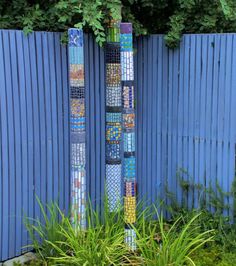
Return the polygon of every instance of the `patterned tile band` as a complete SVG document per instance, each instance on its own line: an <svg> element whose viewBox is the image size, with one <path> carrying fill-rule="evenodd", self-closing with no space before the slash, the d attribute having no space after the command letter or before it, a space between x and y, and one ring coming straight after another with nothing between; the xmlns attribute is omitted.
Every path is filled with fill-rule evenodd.
<svg viewBox="0 0 236 266"><path fill-rule="evenodd" d="M135 122L134 89L134 77L133 56L132 33L132 23L121 23L120 26L121 57L121 69L122 91L122 103L123 111L122 115L123 135L123 141L124 161L123 165L124 185L124 219L126 224L125 233L125 242L131 250L136 250L136 235L134 231L130 225L136 223L136 175L135 144Z"/></svg>
<svg viewBox="0 0 236 266"><path fill-rule="evenodd" d="M85 205L86 203L86 173L85 169L86 159L85 128L85 100L84 77L84 69L83 34L82 30L74 29L69 29L68 33L69 37L69 64L70 86L70 124L71 146L71 222L76 229L85 229L86 225Z"/></svg>
<svg viewBox="0 0 236 266"><path fill-rule="evenodd" d="M111 21L108 30L105 59L106 61L106 187L108 199L109 211L112 212L116 211L121 202L121 183L122 177L121 154L122 126L122 99L121 76L120 51L120 23L116 21Z"/></svg>

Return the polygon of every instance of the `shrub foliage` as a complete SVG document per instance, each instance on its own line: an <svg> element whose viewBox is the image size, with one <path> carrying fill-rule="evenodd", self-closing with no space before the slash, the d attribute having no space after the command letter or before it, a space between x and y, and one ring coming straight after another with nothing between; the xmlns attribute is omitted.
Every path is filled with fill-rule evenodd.
<svg viewBox="0 0 236 266"><path fill-rule="evenodd" d="M138 35L152 33L164 33L168 47L176 47L181 37L182 33L193 33L232 32L236 31L236 1L232 0L85 0L14 0L10 1L6 0L1 0L0 11L0 28L6 28L23 29L25 33L29 33L35 30L58 31L64 31L69 27L82 27L86 30L92 31L95 35L98 43L101 44L105 41L105 30L107 22L110 18L116 19L120 17L120 10L122 7L122 15L123 21L128 21L133 23L135 33Z"/></svg>

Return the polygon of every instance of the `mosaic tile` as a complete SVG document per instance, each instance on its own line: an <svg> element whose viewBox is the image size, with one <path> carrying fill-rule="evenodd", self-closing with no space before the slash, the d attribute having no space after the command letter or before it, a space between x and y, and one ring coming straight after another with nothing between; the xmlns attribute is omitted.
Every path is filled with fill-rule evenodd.
<svg viewBox="0 0 236 266"><path fill-rule="evenodd" d="M83 87L84 85L84 65L80 64L70 64L69 75L70 73L70 86L74 87L79 86Z"/></svg>
<svg viewBox="0 0 236 266"><path fill-rule="evenodd" d="M108 200L109 210L110 212L114 212L120 206L121 202L121 188L122 168L121 164L113 165L107 164L106 167L106 185Z"/></svg>
<svg viewBox="0 0 236 266"><path fill-rule="evenodd" d="M137 247L136 240L136 231L135 233L134 229L125 229L125 242L129 248L133 251L135 251Z"/></svg>
<svg viewBox="0 0 236 266"><path fill-rule="evenodd" d="M107 123L106 126L106 140L111 141L120 141L121 139L122 128L121 123Z"/></svg>
<svg viewBox="0 0 236 266"><path fill-rule="evenodd" d="M134 109L134 86L123 86L123 94L122 92L123 100L123 108L128 109Z"/></svg>
<svg viewBox="0 0 236 266"><path fill-rule="evenodd" d="M122 135L124 135L124 152L134 152L135 150L135 132L130 132L126 133L126 132Z"/></svg>
<svg viewBox="0 0 236 266"><path fill-rule="evenodd" d="M136 197L128 196L126 197L125 195L124 200L124 219L126 224L132 224L136 222Z"/></svg>
<svg viewBox="0 0 236 266"><path fill-rule="evenodd" d="M135 114L133 113L124 113L123 116L123 124L125 129L133 129L135 126Z"/></svg>
<svg viewBox="0 0 236 266"><path fill-rule="evenodd" d="M121 123L122 121L122 114L117 112L106 112L106 122L109 123Z"/></svg>

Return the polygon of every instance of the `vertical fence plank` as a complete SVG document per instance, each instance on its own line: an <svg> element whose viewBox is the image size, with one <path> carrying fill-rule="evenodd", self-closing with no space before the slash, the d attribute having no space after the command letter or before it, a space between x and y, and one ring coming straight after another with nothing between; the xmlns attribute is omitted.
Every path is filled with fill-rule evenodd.
<svg viewBox="0 0 236 266"><path fill-rule="evenodd" d="M234 182L236 177L235 175L236 171L235 166L235 152L236 132L236 123L234 111L235 110L236 98L236 89L235 91L234 86L236 83L236 77L235 73L236 69L236 52L234 48L236 44L236 38L234 34L232 37L232 52L231 56L232 62L230 86L231 88L230 92L231 90L230 96L231 94L230 103L230 130L229 134L230 146L230 164L231 168L229 170L229 176L231 176L231 178L229 181L229 186L233 186L233 180ZM230 197L229 202L230 206L232 206L234 201L233 197ZM234 214L233 213L231 209L230 215Z"/></svg>
<svg viewBox="0 0 236 266"><path fill-rule="evenodd" d="M155 90L156 92L157 102L153 103L156 105L157 128L157 140L156 151L157 155L156 160L157 161L153 163L156 165L156 172L153 174L156 175L156 201L157 203L161 200L163 199L163 194L164 196L163 189L162 170L162 166L161 162L162 158L162 133L161 129L162 117L161 115L162 111L162 96L163 78L163 71L162 67L163 63L163 53L162 55L163 47L163 39L161 35L158 35L157 38L158 51L156 61L157 59L157 69L156 78L155 83L156 81L157 86Z"/></svg>
<svg viewBox="0 0 236 266"><path fill-rule="evenodd" d="M230 160L230 157L232 153L230 150L231 150L230 134L230 130L233 125L230 124L230 109L232 108L231 103L231 97L232 92L231 88L232 62L233 36L231 35L226 35L225 38L226 38L225 67L225 80L224 91L225 95L224 104L224 121L223 119L224 124L223 139L224 139L223 146L223 153L224 157L222 158L223 162L223 171L221 179L223 179L222 189L224 192L231 191L231 184L233 180L233 178L232 171L229 170L233 168L232 160ZM224 204L227 205L229 204L229 197L224 197ZM225 214L229 215L229 210L224 210Z"/></svg>
<svg viewBox="0 0 236 266"><path fill-rule="evenodd" d="M199 154L200 138L200 89L202 84L200 83L201 79L201 62L202 64L201 57L201 40L200 35L196 35L195 62L195 80L194 82L195 86L194 93L194 100L195 104L194 109L194 126L193 131L194 153L194 161L193 180L194 184L198 185L200 180L199 179L199 172L200 160L203 159ZM194 208L198 207L199 192L197 188L198 187L194 187Z"/></svg>
<svg viewBox="0 0 236 266"><path fill-rule="evenodd" d="M162 40L162 44L163 64L163 69L162 76L163 74L162 103L162 111L161 115L162 124L161 122L162 140L162 158L161 162L162 166L162 173L161 175L163 187L162 185L163 197L163 199L165 203L167 203L166 199L166 195L165 191L167 184L166 179L167 181L167 165L168 161L167 157L168 155L167 151L168 131L168 123L167 119L168 111L168 63L168 50L165 44L164 40Z"/></svg>
<svg viewBox="0 0 236 266"><path fill-rule="evenodd" d="M201 64L201 74L199 82L200 84L200 92L199 113L199 184L204 187L205 187L205 178L206 158L206 133L205 129L206 111L206 102L207 88L208 90L207 83L207 69L208 51L209 39L202 36L201 37L201 52L200 56ZM200 199L203 203L205 200L205 193L202 193L202 189L199 195L199 201Z"/></svg>
<svg viewBox="0 0 236 266"><path fill-rule="evenodd" d="M100 178L99 176L101 188L100 193L100 197L99 195L101 207L101 211L103 211L103 203L102 205L105 188L105 160L105 66L104 51L105 50L100 48L99 53L99 63L98 61L99 67L99 71L100 93L99 97L100 97L98 100L100 104L100 115L101 115L99 123L100 125L100 139L96 140L100 143L100 154L98 155L100 159Z"/></svg>
<svg viewBox="0 0 236 266"><path fill-rule="evenodd" d="M54 35L54 33L49 33L48 36L48 40L49 58L50 80L50 85L51 97L50 101L51 109L51 134L52 156L52 183L53 189L52 200L54 201L58 201L59 199L59 185L58 180L59 182L58 160L58 130L57 111L58 113L57 106L57 81L56 77L55 56Z"/></svg>
<svg viewBox="0 0 236 266"><path fill-rule="evenodd" d="M27 146L28 148L27 137L27 115L26 92L25 70L24 66L25 62L24 54L23 37L20 31L17 31L16 34L17 49L17 53L18 69L20 65L21 67L20 72L18 76L19 82L19 96L20 102L21 124L21 152L22 166L21 179L22 198L20 212L21 216L19 221L17 222L21 224L21 229L20 229L22 238L20 245L16 248L20 249L23 245L27 243L28 235L23 223L22 224L22 219L24 215L28 215L28 204L27 193L25 193L25 188L27 188L27 182L28 160L27 162L28 155L28 151Z"/></svg>
<svg viewBox="0 0 236 266"><path fill-rule="evenodd" d="M32 195L32 200L34 208L34 217L40 217L40 209L38 204L35 204L35 196L40 197L40 167L41 163L40 158L40 151L39 118L38 90L39 91L38 85L37 66L36 49L35 37L35 33L29 36L29 54L31 74L31 83L32 99L31 97L33 112L33 143L34 151L31 163L33 164L33 177L32 184L33 188Z"/></svg>
<svg viewBox="0 0 236 266"><path fill-rule="evenodd" d="M45 116L46 118L45 105L45 92L44 79L44 75L43 70L44 72L43 59L43 58L42 35L43 34L36 34L35 37L36 52L37 64L38 87L39 107L39 114L40 112L39 119L40 141L40 161L41 165L40 170L40 183L37 183L40 188L37 188L37 191L41 193L38 196L43 204L46 204L46 185L47 181L46 178L47 174L46 169L47 162L46 153L46 121ZM42 217L41 214L40 217ZM39 212L38 210L37 213Z"/></svg>
<svg viewBox="0 0 236 266"><path fill-rule="evenodd" d="M228 141L223 138L224 128L224 107L226 94L225 87L225 75L226 67L225 63L226 63L225 59L226 49L226 36L222 35L220 39L220 43L219 72L218 96L217 103L217 112L218 110L216 126L217 152L217 177L216 175L217 180L216 181L218 186L222 189L223 189L223 185L224 181L223 176L223 160L228 158L225 158L224 148L223 148L225 144L227 145L228 143L224 143ZM220 198L220 192L218 188L217 190L217 194ZM224 199L222 203L223 205L224 203Z"/></svg>
<svg viewBox="0 0 236 266"><path fill-rule="evenodd" d="M7 60L5 60L5 77L7 81L6 84L7 103L8 121L8 138L9 160L9 176L4 178L9 178L9 185L8 189L9 193L9 211L8 215L9 223L9 239L15 239L15 217L16 205L15 198L16 192L15 171L16 167L15 156L15 140L14 117L13 87L12 80L12 69L10 39L10 32L3 32L4 39L3 37L4 52ZM9 256L14 256L15 252L15 246L10 241L8 244Z"/></svg>
<svg viewBox="0 0 236 266"><path fill-rule="evenodd" d="M29 193L26 193L27 197L27 206L25 206L27 213L26 212L27 217L33 217L33 210L34 212L33 203L34 192L33 189L33 166L32 162L33 156L33 118L32 113L33 115L32 103L31 82L31 71L29 67L30 65L29 43L29 41L27 37L23 38L24 63L25 83L25 92L26 110L27 132L27 173L24 185L27 186L23 188ZM29 243L27 238L27 244Z"/></svg>
<svg viewBox="0 0 236 266"><path fill-rule="evenodd" d="M159 137L157 131L157 124L159 119L158 114L158 107L156 103L158 100L157 96L158 90L158 88L154 87L152 87L152 101L151 108L153 128L151 138L151 142L152 150L151 159L152 169L151 176L156 175L156 180L152 178L151 187L151 193L152 197L151 202L153 203L157 202L156 193L158 187L157 183L159 178L157 170L157 166L156 162L158 162L157 153L158 150L157 145ZM157 63L158 59L157 56L159 48L158 45L158 40L156 35L152 40L152 46L153 54L152 63L152 67L150 70L152 74L152 78L151 80L152 84L158 84L157 81L158 72Z"/></svg>
<svg viewBox="0 0 236 266"><path fill-rule="evenodd" d="M172 139L173 141L172 134L172 129L173 125L172 121L173 95L173 70L174 66L173 57L174 52L173 50L169 50L168 55L168 75L167 96L167 117L164 119L167 119L167 181L167 185L166 187L170 193L171 192L173 191L173 187L172 172L171 173L172 167ZM167 203L168 205L171 203L169 199L167 199Z"/></svg>
<svg viewBox="0 0 236 266"><path fill-rule="evenodd" d="M136 39L136 55L134 56L134 60L135 64L134 67L135 87L136 104L135 105L136 112L135 117L136 131L137 139L136 137L137 157L136 155L137 161L143 160L142 159L142 125L142 111L139 110L142 106L142 78L143 70L142 72L143 58L143 53L141 39L137 38L139 39ZM138 186L137 188L138 192L137 195L139 200L143 198L143 190L141 189L143 185L143 179L146 178L142 176L142 164L140 164L136 163L137 182Z"/></svg>
<svg viewBox="0 0 236 266"><path fill-rule="evenodd" d="M188 117L189 111L188 112L189 106L189 73L190 53L190 39L188 35L183 37L184 38L184 42L183 49L184 57L183 78L183 111L184 115L183 122L183 164L182 169L179 174L180 174L179 178L186 182L188 178L186 173L188 170L188 148L189 138L188 133L189 121ZM187 207L187 196L186 191L183 190L182 201Z"/></svg>
<svg viewBox="0 0 236 266"><path fill-rule="evenodd" d="M57 127L58 139L57 145L58 153L58 195L59 205L61 209L65 210L65 197L64 176L64 146L59 144L64 141L63 140L64 135L63 128L63 99L62 76L61 69L62 67L61 52L60 33L55 33L54 36L54 48L55 54L56 82L57 105L57 117L58 129Z"/></svg>
<svg viewBox="0 0 236 266"><path fill-rule="evenodd" d="M22 174L21 163L21 124L21 118L19 96L19 89L18 87L19 79L18 77L21 73L19 68L18 70L17 53L16 37L14 31L10 31L10 45L11 61L12 69L11 67L12 77L12 87L14 111L14 131L15 140L14 138L15 154L15 161L16 159L15 168L15 187L16 185L15 194L15 200L16 208L12 218L15 220L15 244L14 242L15 248L15 254L19 255L22 251L18 248L21 246L21 234L16 233L21 231L21 221L22 217L21 212L21 195L22 197L21 184L22 180L21 179Z"/></svg>
<svg viewBox="0 0 236 266"><path fill-rule="evenodd" d="M148 104L147 102L150 88L148 88L148 39L144 39L143 42L143 55L146 61L146 67L143 68L144 73L143 74L143 86L142 91L143 89L142 96L143 104L142 106L143 118L142 122L143 126L142 131L143 129L142 138L142 159L143 163L142 172L142 184L143 196L147 204L149 200L149 197L147 189L148 185L148 180L150 179L149 175L150 177L149 169L147 169L147 163L148 165L147 158L147 142L148 116Z"/></svg>
<svg viewBox="0 0 236 266"><path fill-rule="evenodd" d="M90 183L91 195L90 193L91 200L93 205L95 205L95 201L96 181L96 171L95 173L96 167L96 160L95 153L96 155L95 136L96 138L95 131L95 87L96 89L94 70L95 72L94 63L94 45L92 40L92 36L89 36L89 55L91 55L89 62L90 82L90 93L89 95L90 115L90 136L91 149L93 149L93 153L89 152L90 154L90 165L92 166L90 169L91 176L90 177Z"/></svg>
<svg viewBox="0 0 236 266"><path fill-rule="evenodd" d="M208 190L210 189L212 175L211 168L211 147L212 143L211 138L211 116L212 104L213 100L212 97L213 77L214 49L215 37L214 35L210 35L208 39L208 44L204 38L203 45L206 46L207 44L207 69L206 76L207 74L206 86L207 90L206 91L206 112L205 114L206 118L205 125L206 129L205 134L206 142L205 147L206 153L206 157L205 180L205 185ZM209 198L207 195L206 202L207 200L208 202Z"/></svg>
<svg viewBox="0 0 236 266"><path fill-rule="evenodd" d="M176 178L178 183L177 192L177 198L178 204L182 204L183 201L182 196L182 189L181 185L182 173L184 166L184 159L185 155L184 148L184 141L185 137L184 134L184 130L185 122L184 124L185 116L184 109L186 108L184 100L184 93L185 71L185 43L186 41L184 37L180 45L179 57L179 61L178 76L179 74L178 83L179 88L178 93L178 108L177 113L178 111L177 117L178 115L177 134L177 167Z"/></svg>
<svg viewBox="0 0 236 266"><path fill-rule="evenodd" d="M0 49L0 83L1 87L0 92L0 98L1 106L0 104L1 112L1 129L2 143L1 147L2 159L2 166L1 170L2 178L2 202L3 200L2 207L3 205L2 214L2 227L1 250L1 259L4 260L9 257L8 249L9 239L9 220L8 222L9 216L9 177L9 173L8 160L9 156L8 141L8 119L7 96L7 92L5 70L5 60L10 60L5 53L4 44L4 39L6 36L1 30Z"/></svg>
<svg viewBox="0 0 236 266"><path fill-rule="evenodd" d="M69 86L68 65L68 52L66 47L65 46L61 46L61 59L62 65L61 69L62 81L62 94L63 100L62 104L63 108L63 130L64 136L63 140L64 154L64 176L63 174L64 182L64 196L65 200L64 204L66 212L67 213L69 212L70 204L70 136L69 131L70 127L69 118L70 120L69 107Z"/></svg>
<svg viewBox="0 0 236 266"><path fill-rule="evenodd" d="M49 60L49 56L50 50L49 52L48 35L44 33L43 34L42 36L43 40L43 52L44 56L43 60L44 66L44 75L45 97L45 101L46 123L46 142L47 150L46 154L47 162L47 173L46 177L47 183L47 194L46 198L47 198L46 202L51 202L53 198L53 168L52 170L53 164L53 156L52 151L53 153L52 142L52 119L51 98L51 91L50 78L51 80L50 73L49 64L50 64Z"/></svg>
<svg viewBox="0 0 236 266"><path fill-rule="evenodd" d="M211 145L211 164L210 162L211 170L211 177L210 179L211 185L214 191L216 191L217 175L217 156L216 156L218 151L217 148L217 122L218 110L217 105L218 97L219 77L219 72L220 52L220 39L218 35L215 36L214 48L214 52L213 73L213 78L212 95L211 93L212 100L211 121L210 120L211 126L211 133L210 137Z"/></svg>
<svg viewBox="0 0 236 266"><path fill-rule="evenodd" d="M172 156L171 165L171 179L172 186L171 191L176 193L176 197L178 194L178 189L179 183L177 177L178 165L177 167L178 155L177 149L178 131L179 118L178 115L178 108L179 88L179 54L180 52L178 47L174 52L173 59L173 75L172 96L173 94L172 101L172 111L171 116L172 130L170 133L170 137L172 138L172 142L171 143L172 147L171 158Z"/></svg>
<svg viewBox="0 0 236 266"><path fill-rule="evenodd" d="M102 179L100 174L101 162L101 152L100 154L101 146L101 142L97 140L101 139L100 130L100 123L101 119L100 108L101 101L100 94L101 89L99 79L100 81L99 56L99 46L95 45L94 46L94 60L93 64L94 68L94 86L94 104L95 108L94 112L94 116L96 116L95 121L94 130L95 128L95 139L96 137L95 146L94 145L96 152L95 163L96 167L95 178L95 198L96 210L99 211L100 209L100 201L101 179Z"/></svg>
<svg viewBox="0 0 236 266"><path fill-rule="evenodd" d="M153 57L153 53L148 52L153 50L152 37L147 40L146 52L147 50L147 57L146 78L146 91L145 95L146 105L146 112L147 110L146 117L146 130L145 128L146 134L146 150L145 148L146 156L146 168L145 173L147 178L146 179L146 194L148 202L146 203L151 204L152 200L152 179L148 178L152 176L152 163L151 159L152 155L152 143L153 125L153 121L152 102L153 94L152 77Z"/></svg>

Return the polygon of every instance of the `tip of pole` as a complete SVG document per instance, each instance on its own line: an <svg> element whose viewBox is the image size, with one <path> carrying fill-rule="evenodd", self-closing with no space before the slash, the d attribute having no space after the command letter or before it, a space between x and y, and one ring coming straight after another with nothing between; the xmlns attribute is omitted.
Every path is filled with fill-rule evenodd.
<svg viewBox="0 0 236 266"><path fill-rule="evenodd" d="M127 33L132 33L132 23L127 23L129 22L123 23L124 22L120 23L120 29L121 33L124 33L122 34Z"/></svg>

